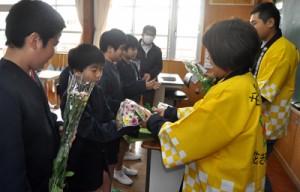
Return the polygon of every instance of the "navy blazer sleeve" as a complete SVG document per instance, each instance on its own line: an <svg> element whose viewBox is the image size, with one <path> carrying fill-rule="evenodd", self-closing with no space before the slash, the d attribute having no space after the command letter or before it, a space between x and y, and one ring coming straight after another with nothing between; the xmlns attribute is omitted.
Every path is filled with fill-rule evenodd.
<svg viewBox="0 0 300 192"><path fill-rule="evenodd" d="M27 172L25 163L24 146L22 140L22 126L21 122L22 116L21 110L17 104L17 102L12 102L14 97L8 94L3 94L7 92L0 88L0 105L1 103L0 112L1 116L0 121L0 127L1 125L0 134L0 152L2 155L0 159L0 170L1 190L8 192L23 191L31 191L29 183L27 179Z"/></svg>
<svg viewBox="0 0 300 192"><path fill-rule="evenodd" d="M61 98L62 98L64 92L67 90L69 78L71 73L70 72L70 68L68 67L64 69L61 73L59 79L59 83L58 90L57 90Z"/></svg>
<svg viewBox="0 0 300 192"><path fill-rule="evenodd" d="M132 95L141 94L145 92L146 88L146 81L144 80L136 80L136 81L126 84L123 83L123 82L122 80L123 85L123 92L126 97Z"/></svg>
<svg viewBox="0 0 300 192"><path fill-rule="evenodd" d="M86 139L102 143L105 143L114 139L118 137L117 134L117 128L116 123L114 119L114 115L108 106L106 102L103 94L100 89L96 86L93 90L91 94L87 104L80 119L80 121L77 130L77 135ZM62 99L61 104L61 109L63 113L65 109L66 105L67 92L65 93Z"/></svg>
<svg viewBox="0 0 300 192"><path fill-rule="evenodd" d="M119 108L120 104L121 101L117 99L114 99L111 94L112 90L111 90L113 85L111 84L114 82L110 82L109 71L108 73L107 68L104 67L103 69L103 73L101 78L97 86L99 86L103 91L108 105L113 113L116 115Z"/></svg>

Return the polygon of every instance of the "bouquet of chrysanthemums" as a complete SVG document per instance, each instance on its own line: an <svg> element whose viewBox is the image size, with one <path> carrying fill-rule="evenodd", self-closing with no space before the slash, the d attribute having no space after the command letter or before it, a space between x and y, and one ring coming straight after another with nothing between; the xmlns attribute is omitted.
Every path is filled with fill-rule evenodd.
<svg viewBox="0 0 300 192"><path fill-rule="evenodd" d="M185 66L187 70L195 76L199 81L202 86L204 94L206 94L209 90L213 84L213 78L205 76L203 70L205 68L198 63L194 61L184 61Z"/></svg>
<svg viewBox="0 0 300 192"><path fill-rule="evenodd" d="M86 105L86 104L95 84L96 83L92 83L84 81L81 76L72 75L69 80L67 92L67 99L65 107L63 116L64 122L64 128L61 139L60 143L60 147L57 156L54 161L53 165L52 176L49 183L49 192L62 192L65 185L65 178L73 175L75 173L66 171L68 157L71 146L72 139L78 126L79 121Z"/></svg>
<svg viewBox="0 0 300 192"><path fill-rule="evenodd" d="M146 117L143 111L144 109L143 107L139 105L135 102L129 99L125 99L122 103L121 101L120 107L117 114L116 121L118 129L119 131L122 127L135 126L139 125L142 121L146 120Z"/></svg>

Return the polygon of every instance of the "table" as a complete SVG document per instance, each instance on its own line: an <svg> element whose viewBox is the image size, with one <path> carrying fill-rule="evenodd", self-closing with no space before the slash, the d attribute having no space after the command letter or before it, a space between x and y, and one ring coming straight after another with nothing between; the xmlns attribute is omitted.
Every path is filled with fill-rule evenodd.
<svg viewBox="0 0 300 192"><path fill-rule="evenodd" d="M48 70L44 70L39 72L38 71L38 76L45 90L47 97L48 95L48 91L47 82L49 81L53 81L55 89L54 88L55 100L55 108L58 104L58 100L57 91L56 85L60 75L61 71Z"/></svg>
<svg viewBox="0 0 300 192"><path fill-rule="evenodd" d="M146 182L145 191L148 192L175 192L179 191L181 183L183 178L184 170L184 165L178 166L179 167L169 168L167 169L164 165L162 161L160 146L158 141L144 141L141 146L146 149L147 149L147 157L146 178Z"/></svg>
<svg viewBox="0 0 300 192"><path fill-rule="evenodd" d="M157 78L158 81L161 85L159 89L157 90L156 91L153 104L154 107L157 107L158 103L161 102L165 102L165 92L166 88L171 89L176 89L174 90L180 89L182 88L184 84L182 80L178 74L166 73L160 73Z"/></svg>

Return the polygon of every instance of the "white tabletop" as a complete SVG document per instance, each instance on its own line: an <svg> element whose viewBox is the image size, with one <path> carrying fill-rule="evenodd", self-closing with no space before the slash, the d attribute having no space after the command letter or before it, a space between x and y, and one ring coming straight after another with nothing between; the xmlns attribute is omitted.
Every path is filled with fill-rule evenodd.
<svg viewBox="0 0 300 192"><path fill-rule="evenodd" d="M59 78L61 71L48 70L44 70L38 73L38 77L42 80L46 80L46 81L50 80L54 80Z"/></svg>
<svg viewBox="0 0 300 192"><path fill-rule="evenodd" d="M184 84L182 80L178 74L166 73L160 73L157 78L158 82L163 85L176 85L183 86Z"/></svg>
<svg viewBox="0 0 300 192"><path fill-rule="evenodd" d="M184 84L182 80L178 74L168 73L160 73L157 78L158 81L161 85L159 89L157 90L156 91L154 99L153 106L158 107L156 106L160 103L158 102L165 102L165 89L173 89L175 90L180 89L182 88Z"/></svg>

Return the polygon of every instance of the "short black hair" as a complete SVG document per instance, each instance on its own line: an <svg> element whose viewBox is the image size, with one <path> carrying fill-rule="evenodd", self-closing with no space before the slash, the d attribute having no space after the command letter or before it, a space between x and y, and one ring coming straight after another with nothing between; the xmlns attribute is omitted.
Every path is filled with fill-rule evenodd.
<svg viewBox="0 0 300 192"><path fill-rule="evenodd" d="M126 36L124 32L118 29L112 29L108 31L106 31L101 35L99 45L100 49L105 53L107 50L108 46L112 46L116 51L123 43L125 45L127 41L127 40Z"/></svg>
<svg viewBox="0 0 300 192"><path fill-rule="evenodd" d="M255 29L251 24L240 19L235 18L235 19L226 20L218 22L211 27L203 36L203 44L207 49L214 63L221 68L226 71L235 71L239 70L252 68L255 58L260 47L260 40L257 33Z"/></svg>
<svg viewBox="0 0 300 192"><path fill-rule="evenodd" d="M137 38L130 34L128 34L126 35L127 39L127 42L125 48L125 50L128 50L130 48L137 48L139 47L139 43L137 39Z"/></svg>
<svg viewBox="0 0 300 192"><path fill-rule="evenodd" d="M43 42L43 46L45 47L50 39L60 35L64 27L65 29L65 23L61 15L49 5L47 3L40 1L25 1L23 0L13 5L8 14L6 18L6 25L5 32L7 40L6 43L7 46L17 47L19 48L23 47L25 40L27 36L34 32L38 33L41 38Z"/></svg>
<svg viewBox="0 0 300 192"><path fill-rule="evenodd" d="M155 26L147 25L143 28L143 33L144 33L149 30L150 32L151 30L154 34L155 36L156 34L156 30Z"/></svg>
<svg viewBox="0 0 300 192"><path fill-rule="evenodd" d="M100 49L93 45L89 44L81 44L74 48L69 51L68 55L68 59L69 67L70 67L72 71L73 69L83 72L85 68L93 64L98 64L103 65L104 61L105 63L105 58L102 51Z"/></svg>
<svg viewBox="0 0 300 192"><path fill-rule="evenodd" d="M279 11L274 4L270 2L265 2L267 3L262 3L255 7L251 12L251 14L259 13L259 18L263 20L264 24L265 23L269 20L267 19L273 18L275 21L275 26L277 31L279 29L280 21L280 13Z"/></svg>

